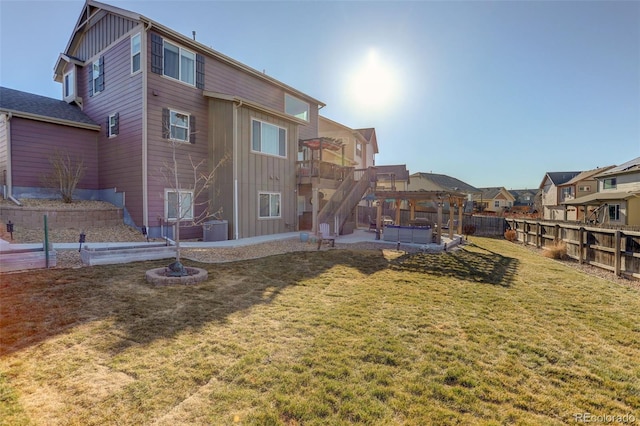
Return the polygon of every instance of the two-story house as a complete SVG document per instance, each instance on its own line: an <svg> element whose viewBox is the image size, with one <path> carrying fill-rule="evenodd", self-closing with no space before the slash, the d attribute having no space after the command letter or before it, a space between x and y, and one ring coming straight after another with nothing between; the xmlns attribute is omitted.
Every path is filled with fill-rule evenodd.
<svg viewBox="0 0 640 426"><path fill-rule="evenodd" d="M640 156L621 165L602 169L592 177L596 180L597 188L596 192L565 201L566 206L575 208L581 212L581 216L586 222L597 223L607 223L617 225L627 225L640 226Z"/></svg>
<svg viewBox="0 0 640 426"><path fill-rule="evenodd" d="M613 166L603 167L581 172L567 182L558 185L559 199L561 204L566 206L563 220L576 221L580 221L584 219L584 212L574 206L567 205L566 202L595 193L597 190L597 183L595 176L613 167Z"/></svg>
<svg viewBox="0 0 640 426"><path fill-rule="evenodd" d="M513 210L518 211L524 213L532 213L537 210L536 205L536 200L540 198L541 194L539 189L513 189L509 191L513 196L515 200L513 206Z"/></svg>
<svg viewBox="0 0 640 426"><path fill-rule="evenodd" d="M410 175L410 181L408 186L408 190L415 191L423 190L428 191L440 191L465 194L468 200L472 200L474 195L480 194L480 190L473 186L456 178L442 174L417 172ZM464 211L470 212L472 207L472 201L468 201L464 207ZM430 210L435 211L436 207L432 203L428 203L423 206ZM449 206L445 204L445 211L449 211Z"/></svg>
<svg viewBox="0 0 640 426"><path fill-rule="evenodd" d="M222 219L227 220L230 239L293 231L297 226L296 165L299 141L318 137L318 109L325 105L316 99L142 15L99 2L86 0L66 48L56 62L54 80L61 83L64 102L79 107L92 123L91 132L100 124L100 130L95 137L97 181L95 191L99 199L101 190L115 188L132 224L147 227L150 236L161 236L167 223L171 224L179 217L196 218L206 211L221 211ZM198 198L194 186L194 164L202 164L198 172L209 174L222 158L229 159L217 170L214 184ZM165 166L176 158L179 185L173 178L167 178ZM202 235L201 227L193 226L181 234L184 238ZM79 145L86 143L81 137L68 143Z"/></svg>
<svg viewBox="0 0 640 426"><path fill-rule="evenodd" d="M506 211L513 207L515 201L515 197L503 187L487 187L478 189L481 193L473 195L474 210L480 212L498 214Z"/></svg>
<svg viewBox="0 0 640 426"><path fill-rule="evenodd" d="M547 172L539 186L541 191L542 215L542 219L557 220L565 220L565 207L561 203L561 195L558 189L559 186L569 181L579 174L581 172L575 171L569 172Z"/></svg>

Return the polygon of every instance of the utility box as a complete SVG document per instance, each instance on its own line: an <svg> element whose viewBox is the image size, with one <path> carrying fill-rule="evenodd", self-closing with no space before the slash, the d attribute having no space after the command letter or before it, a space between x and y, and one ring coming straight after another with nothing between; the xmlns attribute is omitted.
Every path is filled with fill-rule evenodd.
<svg viewBox="0 0 640 426"><path fill-rule="evenodd" d="M203 223L203 241L207 242L222 241L228 240L228 221L224 220L211 220Z"/></svg>

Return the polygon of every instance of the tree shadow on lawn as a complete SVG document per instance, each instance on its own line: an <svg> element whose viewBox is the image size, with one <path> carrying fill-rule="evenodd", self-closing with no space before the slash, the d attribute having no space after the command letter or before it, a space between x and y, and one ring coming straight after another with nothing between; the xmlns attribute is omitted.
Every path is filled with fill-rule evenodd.
<svg viewBox="0 0 640 426"><path fill-rule="evenodd" d="M108 320L113 323L103 332L115 335L112 351L118 352L132 345L149 343L159 338L166 338L187 329L198 328L210 322L225 322L230 314L258 305L271 303L288 286L305 285L305 280L319 276L337 266L356 269L360 273L368 275L387 268L390 264L379 252L369 251L329 250L330 251L288 253L264 258L220 264L203 264L185 260L185 266L197 266L208 270L209 279L202 283L190 286L173 286L157 287L147 283L144 277L147 270L167 265L167 261L140 262L123 265L96 266L77 269L56 269L4 275L0 284L0 356L6 355L56 336L71 328L97 320ZM315 284L309 291L319 291ZM333 278L328 273L327 284Z"/></svg>
<svg viewBox="0 0 640 426"><path fill-rule="evenodd" d="M452 277L463 280L508 287L512 284L518 268L519 263L517 259L504 256L474 245L474 250L464 248L452 252L435 254L421 253L406 254L392 261L392 269L403 271L421 272L435 275Z"/></svg>

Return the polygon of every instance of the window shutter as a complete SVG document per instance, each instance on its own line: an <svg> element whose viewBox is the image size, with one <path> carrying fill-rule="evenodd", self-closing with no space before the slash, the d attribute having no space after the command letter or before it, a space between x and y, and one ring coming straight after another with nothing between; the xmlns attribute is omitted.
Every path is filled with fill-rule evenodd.
<svg viewBox="0 0 640 426"><path fill-rule="evenodd" d="M116 113L114 119L115 123L114 124L114 135L118 135L119 133L119 113Z"/></svg>
<svg viewBox="0 0 640 426"><path fill-rule="evenodd" d="M169 109L165 108L163 108L162 113L162 137L165 139L169 139L170 135L170 113Z"/></svg>
<svg viewBox="0 0 640 426"><path fill-rule="evenodd" d="M110 137L110 116L107 116L106 123L106 131L105 133L106 137Z"/></svg>
<svg viewBox="0 0 640 426"><path fill-rule="evenodd" d="M196 119L194 115L190 115L189 118L189 129L190 133L189 137L189 141L192 145L196 143Z"/></svg>
<svg viewBox="0 0 640 426"><path fill-rule="evenodd" d="M153 32L151 35L151 72L158 74L163 74L163 38Z"/></svg>
<svg viewBox="0 0 640 426"><path fill-rule="evenodd" d="M94 96L93 95L93 65L94 64L90 63L88 69L88 92L90 97Z"/></svg>
<svg viewBox="0 0 640 426"><path fill-rule="evenodd" d="M204 89L204 80L205 74L204 69L205 61L204 56L200 54L196 54L196 87L200 89Z"/></svg>
<svg viewBox="0 0 640 426"><path fill-rule="evenodd" d="M104 90L104 56L101 56L99 60L99 75L97 79L97 88L100 92Z"/></svg>

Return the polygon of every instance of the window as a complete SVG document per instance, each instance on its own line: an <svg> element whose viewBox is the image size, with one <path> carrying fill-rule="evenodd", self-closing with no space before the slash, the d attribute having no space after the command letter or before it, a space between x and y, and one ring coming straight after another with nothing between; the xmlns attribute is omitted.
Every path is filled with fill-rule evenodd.
<svg viewBox="0 0 640 426"><path fill-rule="evenodd" d="M119 134L119 113L114 113L116 114L112 114L108 117L107 126L107 136L109 137L113 137Z"/></svg>
<svg viewBox="0 0 640 426"><path fill-rule="evenodd" d="M562 201L574 198L573 193L573 187L565 187L561 189L561 201Z"/></svg>
<svg viewBox="0 0 640 426"><path fill-rule="evenodd" d="M195 116L166 108L164 108L162 115L162 132L163 138L168 139L195 144Z"/></svg>
<svg viewBox="0 0 640 426"><path fill-rule="evenodd" d="M286 150L286 129L264 122L253 119L252 122L252 150L256 152L283 157L287 157Z"/></svg>
<svg viewBox="0 0 640 426"><path fill-rule="evenodd" d="M580 192L586 192L590 191L590 186L580 186L579 189Z"/></svg>
<svg viewBox="0 0 640 426"><path fill-rule="evenodd" d="M360 142L356 142L356 155L361 157L362 155L362 143Z"/></svg>
<svg viewBox="0 0 640 426"><path fill-rule="evenodd" d="M88 83L89 81L89 96L93 96L103 91L104 89L104 57L100 57L98 61L93 62L89 68Z"/></svg>
<svg viewBox="0 0 640 426"><path fill-rule="evenodd" d="M64 99L73 98L75 97L75 73L73 70L68 73L64 75L63 90L64 95Z"/></svg>
<svg viewBox="0 0 640 426"><path fill-rule="evenodd" d="M620 219L620 205L618 204L610 204L608 207L609 220L614 221L619 221Z"/></svg>
<svg viewBox="0 0 640 426"><path fill-rule="evenodd" d="M616 189L617 185L617 179L615 178L611 178L607 179L604 179L603 184L603 189L607 190L608 189Z"/></svg>
<svg viewBox="0 0 640 426"><path fill-rule="evenodd" d="M494 207L500 207L500 201L496 200L494 202Z"/></svg>
<svg viewBox="0 0 640 426"><path fill-rule="evenodd" d="M165 215L168 220L182 220L184 219L189 220L193 219L193 191L177 191L170 189L165 189Z"/></svg>
<svg viewBox="0 0 640 426"><path fill-rule="evenodd" d="M164 75L180 80L191 85L195 85L195 54L166 41L164 43L164 56L163 65Z"/></svg>
<svg viewBox="0 0 640 426"><path fill-rule="evenodd" d="M288 94L285 94L285 113L309 122L309 104Z"/></svg>
<svg viewBox="0 0 640 426"><path fill-rule="evenodd" d="M280 218L280 203L281 193L274 193L260 192L259 195L259 218Z"/></svg>
<svg viewBox="0 0 640 426"><path fill-rule="evenodd" d="M140 71L141 67L141 35L138 33L131 38L131 72L132 74Z"/></svg>

